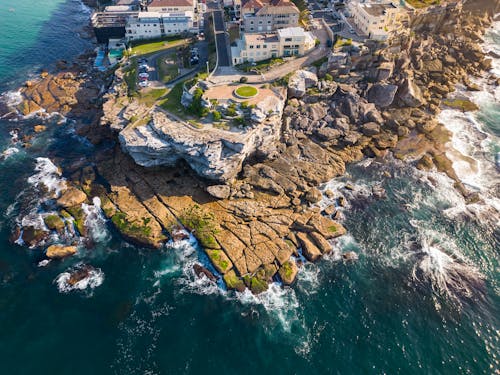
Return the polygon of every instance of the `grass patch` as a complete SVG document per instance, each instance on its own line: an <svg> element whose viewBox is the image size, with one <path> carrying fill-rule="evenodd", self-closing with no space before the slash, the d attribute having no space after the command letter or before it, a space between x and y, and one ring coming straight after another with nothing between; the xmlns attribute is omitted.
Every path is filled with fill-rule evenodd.
<svg viewBox="0 0 500 375"><path fill-rule="evenodd" d="M335 45L334 43L334 48L340 48L346 46L348 46L352 45L352 39L345 39L341 37L338 37L336 40Z"/></svg>
<svg viewBox="0 0 500 375"><path fill-rule="evenodd" d="M150 89L146 91L141 92L139 95L138 99L140 103L145 105L149 107L152 107L160 98L164 96L167 91L167 89L161 88L157 89Z"/></svg>
<svg viewBox="0 0 500 375"><path fill-rule="evenodd" d="M179 74L179 70L177 65L175 61L176 61L176 54L170 54L157 60L158 72L160 81L164 83L171 81L176 78Z"/></svg>
<svg viewBox="0 0 500 375"><path fill-rule="evenodd" d="M160 107L167 111L177 115L183 118L185 118L184 108L181 103L181 99L183 91L183 83L179 82L168 92L164 98L160 103Z"/></svg>
<svg viewBox="0 0 500 375"><path fill-rule="evenodd" d="M150 54L169 48L177 46L188 43L190 39L186 38L180 38L177 36L173 37L165 37L160 40L140 41L136 42L132 42L132 49L131 54L136 55L146 55Z"/></svg>
<svg viewBox="0 0 500 375"><path fill-rule="evenodd" d="M256 88L252 86L242 86L238 88L235 91L238 96L243 97L250 98L256 96L258 92L257 88Z"/></svg>
<svg viewBox="0 0 500 375"><path fill-rule="evenodd" d="M230 266L230 262L225 253L221 250L207 250L206 252L211 261L214 266L219 272L223 274L227 272Z"/></svg>
<svg viewBox="0 0 500 375"><path fill-rule="evenodd" d="M125 71L124 78L125 81L127 85L127 92L129 97L134 96L137 94L137 60L133 58L130 62L130 64Z"/></svg>

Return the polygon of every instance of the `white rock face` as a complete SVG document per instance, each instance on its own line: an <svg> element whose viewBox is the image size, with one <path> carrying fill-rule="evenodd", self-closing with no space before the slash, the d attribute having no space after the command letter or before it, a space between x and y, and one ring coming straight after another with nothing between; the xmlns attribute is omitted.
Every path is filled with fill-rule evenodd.
<svg viewBox="0 0 500 375"><path fill-rule="evenodd" d="M152 120L148 125L132 128L126 128L119 133L119 140L124 151L130 154L137 164L147 167L158 166L173 166L180 160L185 160L197 174L203 177L216 181L227 181L235 177L241 169L244 161L248 156L257 151L265 153L271 152L275 143L279 139L281 130L281 118L284 102L280 102L275 115L271 115L260 123L250 127L245 131L227 131L209 127L198 129L172 118L160 109L155 109L152 113Z"/></svg>
<svg viewBox="0 0 500 375"><path fill-rule="evenodd" d="M290 78L288 84L288 96L292 98L292 97L299 98L303 97L306 93L307 88L317 86L318 82L318 78L316 74L309 71L303 70L297 70Z"/></svg>

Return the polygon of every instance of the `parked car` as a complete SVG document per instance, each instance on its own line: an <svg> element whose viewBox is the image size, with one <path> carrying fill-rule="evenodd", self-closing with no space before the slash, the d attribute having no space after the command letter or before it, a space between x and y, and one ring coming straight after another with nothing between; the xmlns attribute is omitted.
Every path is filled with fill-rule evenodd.
<svg viewBox="0 0 500 375"><path fill-rule="evenodd" d="M149 86L149 82L146 80L147 81L143 81L139 82L139 86L144 88Z"/></svg>
<svg viewBox="0 0 500 375"><path fill-rule="evenodd" d="M139 69L143 69L148 71L149 70L149 66L146 64L141 64L139 67Z"/></svg>
<svg viewBox="0 0 500 375"><path fill-rule="evenodd" d="M142 81L148 81L148 78L150 77L139 77L139 80Z"/></svg>
<svg viewBox="0 0 500 375"><path fill-rule="evenodd" d="M140 73L139 76L141 78L149 78L149 74L144 72L145 73Z"/></svg>

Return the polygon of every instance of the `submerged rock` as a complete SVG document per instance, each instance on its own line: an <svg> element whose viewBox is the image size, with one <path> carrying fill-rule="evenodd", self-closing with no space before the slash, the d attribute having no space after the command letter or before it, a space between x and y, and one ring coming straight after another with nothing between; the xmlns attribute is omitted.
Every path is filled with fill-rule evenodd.
<svg viewBox="0 0 500 375"><path fill-rule="evenodd" d="M354 261L359 259L359 258L358 254L352 251L341 254L342 255L343 259L347 261Z"/></svg>
<svg viewBox="0 0 500 375"><path fill-rule="evenodd" d="M214 282L218 281L218 277L213 274L213 273L203 266L199 264L194 264L193 267L193 269L195 273L198 277L202 277L205 276L210 280Z"/></svg>

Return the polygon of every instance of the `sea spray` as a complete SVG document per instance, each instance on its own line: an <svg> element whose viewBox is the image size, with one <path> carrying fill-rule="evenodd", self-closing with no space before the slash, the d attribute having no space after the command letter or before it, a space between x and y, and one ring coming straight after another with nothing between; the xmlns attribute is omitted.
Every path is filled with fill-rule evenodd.
<svg viewBox="0 0 500 375"><path fill-rule="evenodd" d="M82 209L85 215L85 226L88 230L88 234L94 241L99 242L107 242L110 238L110 234L107 229L106 222L107 221L102 211L101 206L101 201L99 197L94 197L92 200L93 204L92 205L84 203L82 205Z"/></svg>
<svg viewBox="0 0 500 375"><path fill-rule="evenodd" d="M66 180L61 177L61 172L58 167L55 166L50 159L42 157L37 157L36 162L35 169L36 173L28 178L28 183L38 188L45 187L49 193L53 193L57 198L61 193L66 187Z"/></svg>

